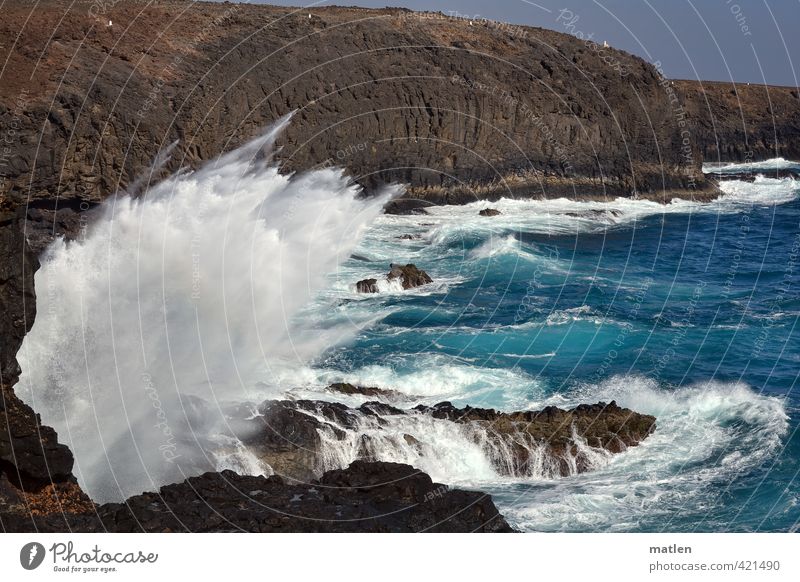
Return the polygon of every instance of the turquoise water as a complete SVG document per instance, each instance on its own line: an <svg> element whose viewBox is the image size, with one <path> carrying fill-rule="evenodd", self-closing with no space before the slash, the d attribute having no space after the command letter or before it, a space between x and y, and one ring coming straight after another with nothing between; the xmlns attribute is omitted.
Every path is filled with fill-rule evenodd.
<svg viewBox="0 0 800 582"><path fill-rule="evenodd" d="M315 308L324 308L326 320L353 326L355 336L320 359L313 370L319 380L339 379L400 390L421 402L443 401L512 410L612 400L658 418L658 430L642 445L625 452L591 473L557 480L517 480L480 476L448 475L446 466L436 479L489 491L512 524L529 531L783 531L797 528L800 517L800 438L797 434L800 400L796 387L800 362L800 207L798 182L760 177L753 182L723 182L724 198L713 204L676 202L666 207L643 201L620 200L601 203L499 201L501 216L487 218L476 215L487 203L433 209L430 216L380 217ZM360 296L352 290L355 280L387 272L389 262L412 262L431 273L433 285L406 292L387 286L378 295Z"/></svg>

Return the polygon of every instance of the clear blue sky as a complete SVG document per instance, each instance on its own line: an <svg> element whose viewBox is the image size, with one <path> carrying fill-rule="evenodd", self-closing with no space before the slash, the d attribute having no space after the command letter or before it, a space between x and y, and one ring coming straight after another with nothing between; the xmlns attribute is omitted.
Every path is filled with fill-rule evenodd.
<svg viewBox="0 0 800 582"><path fill-rule="evenodd" d="M573 30L594 35L594 39L636 54L651 62L660 61L666 75L673 78L719 80L798 86L800 78L800 0L493 0L343 0L339 2L291 0L251 0L251 2L296 6L323 5L355 5L367 7L402 6L416 10L433 10L467 16L487 18L565 31L564 20L572 14Z"/></svg>

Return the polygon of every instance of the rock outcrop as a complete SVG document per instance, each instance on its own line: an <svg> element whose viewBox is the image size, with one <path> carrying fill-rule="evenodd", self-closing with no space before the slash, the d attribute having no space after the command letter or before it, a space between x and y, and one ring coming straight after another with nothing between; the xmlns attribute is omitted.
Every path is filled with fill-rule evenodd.
<svg viewBox="0 0 800 582"><path fill-rule="evenodd" d="M514 476L566 476L590 470L598 455L605 457L621 452L642 442L655 428L655 418L620 407L614 402L579 406L570 410L548 407L542 410L507 413L471 407L459 409L446 402L431 407L421 406L406 411L382 402L367 402L354 409L341 404L321 401L300 400L295 401L267 401L259 407L260 416L250 419L245 444L265 463L283 478L303 482L319 477L324 469L322 449L324 439L328 447L337 441L355 442L354 457L364 460L379 460L380 448L392 439L381 439L380 431L396 432L399 425L391 421L402 416L425 415L440 421L458 423L464 426L464 437L480 445L499 473ZM408 435L405 441L423 451L422 445L435 449L436 442L426 442L423 434Z"/></svg>
<svg viewBox="0 0 800 582"><path fill-rule="evenodd" d="M326 472L317 482L290 485L278 476L264 477L241 476L229 471L203 474L180 483L162 487L159 491L135 496L120 504L110 503L79 513L37 515L31 518L12 516L4 521L6 531L161 532L513 532L487 494L455 489L433 482L429 476L407 465L392 463L370 463L358 461L346 469Z"/></svg>
<svg viewBox="0 0 800 582"><path fill-rule="evenodd" d="M791 160L800 161L800 94L796 87L783 87L715 82L674 81L690 123L688 136L697 145L701 161L709 163L718 162L749 162L781 157Z"/></svg>
<svg viewBox="0 0 800 582"><path fill-rule="evenodd" d="M413 264L404 265L390 265L390 271L386 276L387 281L399 280L403 289L406 290L428 284L434 281L425 271L420 269ZM356 290L360 293L379 293L378 281L374 278L359 280L356 284Z"/></svg>
<svg viewBox="0 0 800 582"><path fill-rule="evenodd" d="M430 407L420 406L416 410L434 417L460 423L476 424L484 429L490 441L501 447L508 447L512 453L506 459L511 462L500 465L500 469L512 474L527 474L532 461L539 462L543 459L532 454L540 452L539 445L545 445L555 470L562 475L584 472L589 468L591 451L581 445L611 453L619 453L642 442L655 428L655 417L638 413L626 408L621 408L613 400L611 403L583 404L571 410L563 410L551 405L540 411L530 411L507 413L467 406L459 409L447 402Z"/></svg>
<svg viewBox="0 0 800 582"><path fill-rule="evenodd" d="M21 224L15 219L0 226L0 529L5 527L4 514L36 515L51 511L68 511L75 508L82 509L91 505L72 477L73 457L67 446L58 443L57 434L52 428L42 425L39 416L15 394L13 387L19 378L20 370L16 357L24 336L33 324L36 306L33 277L39 265L36 255L32 253L23 233Z"/></svg>
<svg viewBox="0 0 800 582"><path fill-rule="evenodd" d="M404 395L396 391L374 387L359 386L348 383L344 383L340 382L329 385L328 390L341 394L352 395L358 395L373 398L378 398L391 401L395 401L405 399Z"/></svg>
<svg viewBox="0 0 800 582"><path fill-rule="evenodd" d="M408 264L404 266L400 265L392 265L390 271L387 275L387 279L391 281L395 279L399 279L404 290L413 288L428 284L433 282L432 278L423 270L419 269L413 264Z"/></svg>
<svg viewBox="0 0 800 582"><path fill-rule="evenodd" d="M479 215L481 216L488 217L497 216L502 214L499 210L491 208L486 208L479 211Z"/></svg>

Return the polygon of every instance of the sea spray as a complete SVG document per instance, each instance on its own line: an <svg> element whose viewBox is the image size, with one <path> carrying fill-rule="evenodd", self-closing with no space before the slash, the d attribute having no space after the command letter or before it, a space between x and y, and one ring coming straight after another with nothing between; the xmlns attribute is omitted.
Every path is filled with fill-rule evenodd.
<svg viewBox="0 0 800 582"><path fill-rule="evenodd" d="M230 442L224 414L225 406L281 395L284 388L275 379L286 376L282 369L300 367L325 348L349 337L358 330L353 323L309 328L296 324L293 317L326 282L326 276L348 257L366 227L378 215L394 189L374 198L363 198L340 169L326 169L293 176L282 175L267 157L276 137L289 121L288 115L251 142L192 172L182 172L134 197L122 194L105 201L101 215L81 241L56 240L45 253L36 280L38 317L19 354L23 372L18 390L76 455L75 474L87 493L96 501L119 500L221 465L259 473L256 460L237 453L237 444Z"/></svg>

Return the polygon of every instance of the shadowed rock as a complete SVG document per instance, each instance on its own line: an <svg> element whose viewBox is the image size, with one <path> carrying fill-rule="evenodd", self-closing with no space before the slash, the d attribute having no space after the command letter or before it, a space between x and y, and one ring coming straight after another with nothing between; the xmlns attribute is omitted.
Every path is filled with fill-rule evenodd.
<svg viewBox="0 0 800 582"><path fill-rule="evenodd" d="M32 326L36 308L36 299L34 291L34 272L40 265L23 235L24 226L15 220L4 223L0 222L0 530L6 527L6 514L36 515L49 511L67 511L76 507L82 508L91 505L72 476L73 456L67 446L60 444L55 430L42 424L38 415L15 394L13 387L20 375L20 369L16 356L25 334Z"/></svg>
<svg viewBox="0 0 800 582"><path fill-rule="evenodd" d="M481 216L490 217L499 215L503 214L500 211L492 208L486 208L479 211L479 215Z"/></svg>
<svg viewBox="0 0 800 582"><path fill-rule="evenodd" d="M429 476L408 465L357 461L345 469L326 472L318 481L307 484L289 484L280 477L241 476L229 471L203 474L180 483L162 487L158 493L146 493L132 497L122 504L110 503L80 514L52 515L8 521L8 531L57 531L74 530L88 532L367 532L513 532L487 494L453 489L433 482Z"/></svg>

